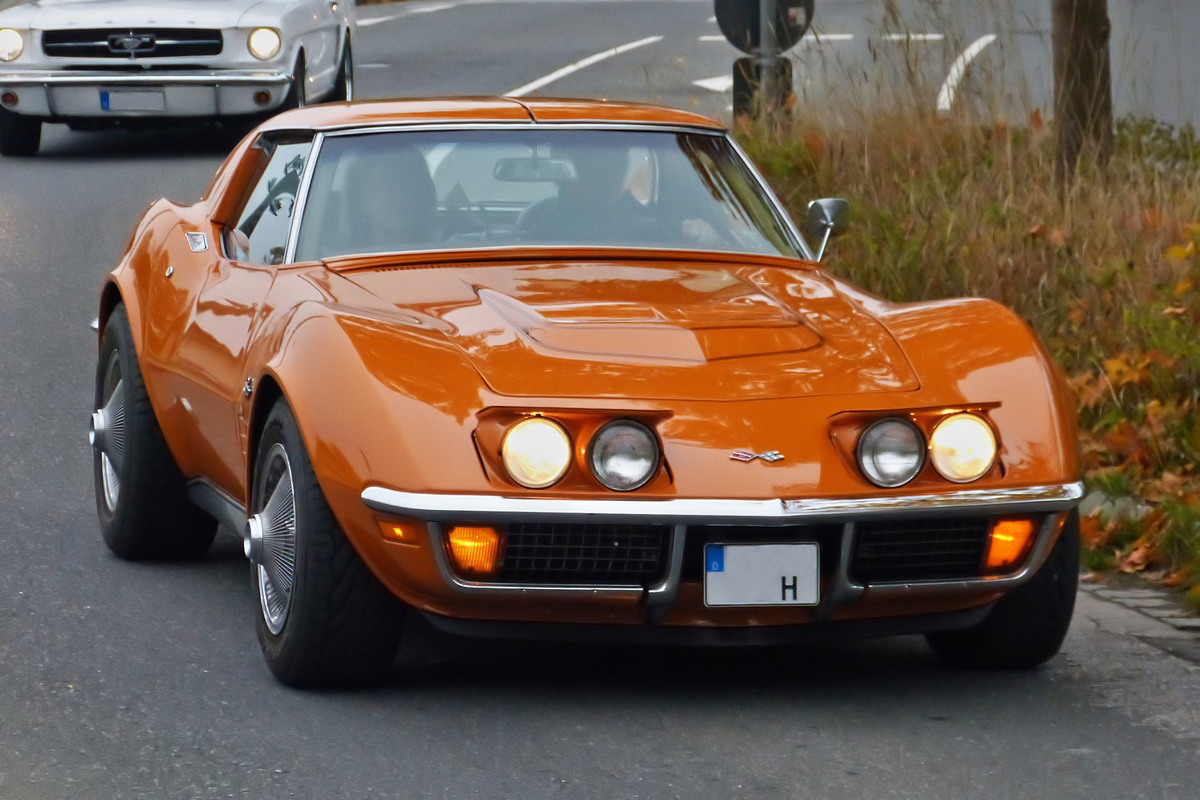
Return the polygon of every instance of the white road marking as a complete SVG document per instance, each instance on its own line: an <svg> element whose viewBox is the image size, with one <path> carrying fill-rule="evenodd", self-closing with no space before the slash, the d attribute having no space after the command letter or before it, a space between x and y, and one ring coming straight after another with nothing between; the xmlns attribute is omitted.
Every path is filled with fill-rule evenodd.
<svg viewBox="0 0 1200 800"><path fill-rule="evenodd" d="M384 16L359 19L356 23L357 27L370 27L389 22L395 21L411 15L432 13L452 8L461 3L455 2L444 2L425 5L415 5L397 13Z"/></svg>
<svg viewBox="0 0 1200 800"><path fill-rule="evenodd" d="M985 49L997 39L997 34L987 34L974 42L964 50L952 65L948 75L939 92L937 100L937 111L947 113L951 111L958 87L964 77L971 62Z"/></svg>
<svg viewBox="0 0 1200 800"><path fill-rule="evenodd" d="M731 91L734 81L731 75L721 75L710 78L693 81L693 84L702 88L719 93Z"/></svg>
<svg viewBox="0 0 1200 800"><path fill-rule="evenodd" d="M359 28L370 27L399 19L408 15L404 14L397 14L388 16L357 20L356 25Z"/></svg>
<svg viewBox="0 0 1200 800"><path fill-rule="evenodd" d="M699 41L704 42L723 42L727 41L725 36L720 34L714 35L703 35L699 37Z"/></svg>
<svg viewBox="0 0 1200 800"><path fill-rule="evenodd" d="M945 38L945 34L937 33L891 33L884 36L884 40L889 41L943 41Z"/></svg>
<svg viewBox="0 0 1200 800"><path fill-rule="evenodd" d="M508 97L521 97L569 75L613 57L661 41L664 36L651 36L609 49L605 50L556 70L536 80L505 93Z"/></svg>
<svg viewBox="0 0 1200 800"><path fill-rule="evenodd" d="M454 7L457 3L450 2L446 3L437 3L425 6L420 6L414 7L408 12L411 14L422 14L435 12L448 9Z"/></svg>
<svg viewBox="0 0 1200 800"><path fill-rule="evenodd" d="M388 69L392 67L392 64L382 63L368 63L364 64L359 64L354 67L357 69L365 69L369 70Z"/></svg>
<svg viewBox="0 0 1200 800"><path fill-rule="evenodd" d="M838 41L849 41L854 39L854 34L836 33L818 33L814 32L813 36L816 42L821 43L827 41L833 42Z"/></svg>

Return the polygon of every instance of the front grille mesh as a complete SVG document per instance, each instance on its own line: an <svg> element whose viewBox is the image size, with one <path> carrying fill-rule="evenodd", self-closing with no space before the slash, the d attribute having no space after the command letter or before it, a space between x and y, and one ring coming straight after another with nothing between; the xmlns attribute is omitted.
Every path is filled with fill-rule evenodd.
<svg viewBox="0 0 1200 800"><path fill-rule="evenodd" d="M667 526L598 524L513 523L507 527L502 565L498 579L503 582L541 584L580 584L649 585L662 578L672 528Z"/></svg>
<svg viewBox="0 0 1200 800"><path fill-rule="evenodd" d="M219 55L223 49L223 37L220 30L194 29L154 28L150 29L78 29L45 31L42 36L42 48L45 56L61 58L92 58L138 60L148 58L183 57L199 57Z"/></svg>
<svg viewBox="0 0 1200 800"><path fill-rule="evenodd" d="M951 580L980 577L990 530L990 519L983 517L933 517L921 519L885 521L861 523L857 529L850 573L861 583L891 583L930 580Z"/></svg>

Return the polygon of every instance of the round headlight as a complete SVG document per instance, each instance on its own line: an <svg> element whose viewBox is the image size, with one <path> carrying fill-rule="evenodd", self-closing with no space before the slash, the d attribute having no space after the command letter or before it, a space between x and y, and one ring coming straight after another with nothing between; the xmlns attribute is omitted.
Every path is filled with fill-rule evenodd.
<svg viewBox="0 0 1200 800"><path fill-rule="evenodd" d="M16 60L22 53L24 49L24 44L22 35L16 30L6 28L0 30L0 61L5 62L11 62Z"/></svg>
<svg viewBox="0 0 1200 800"><path fill-rule="evenodd" d="M506 434L502 444L503 463L510 477L517 483L528 488L538 489L549 487L561 479L569 467L572 457L572 445L568 435L559 423L541 417L530 417L514 425Z"/></svg>
<svg viewBox="0 0 1200 800"><path fill-rule="evenodd" d="M989 471L995 462L997 448L995 436L991 427L983 418L971 413L958 413L945 418L936 426L931 437L930 449L933 465L941 476L952 482L963 483L977 480Z"/></svg>
<svg viewBox="0 0 1200 800"><path fill-rule="evenodd" d="M869 426L859 440L857 450L858 459L861 470L870 481L880 487L893 488L906 484L916 477L924 463L925 443L921 432L909 421L899 418L887 418L878 421Z"/></svg>
<svg viewBox="0 0 1200 800"><path fill-rule="evenodd" d="M248 41L249 52L256 58L260 60L269 60L278 55L282 46L282 40L280 35L276 30L269 28L257 28L251 32Z"/></svg>
<svg viewBox="0 0 1200 800"><path fill-rule="evenodd" d="M593 474L602 485L614 491L630 491L640 488L650 480L659 464L660 452L656 437L645 425L629 420L617 420L604 425L594 436L589 447L589 461Z"/></svg>

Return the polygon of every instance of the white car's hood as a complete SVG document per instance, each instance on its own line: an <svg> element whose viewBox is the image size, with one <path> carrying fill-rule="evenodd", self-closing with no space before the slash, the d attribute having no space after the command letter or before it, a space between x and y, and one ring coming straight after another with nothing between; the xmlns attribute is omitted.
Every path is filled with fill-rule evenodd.
<svg viewBox="0 0 1200 800"><path fill-rule="evenodd" d="M229 28L236 27L242 16L252 7L260 4L262 0L155 0L151 2L124 0L42 0L27 7L32 11L29 27L42 30L69 28L149 27L184 27Z"/></svg>

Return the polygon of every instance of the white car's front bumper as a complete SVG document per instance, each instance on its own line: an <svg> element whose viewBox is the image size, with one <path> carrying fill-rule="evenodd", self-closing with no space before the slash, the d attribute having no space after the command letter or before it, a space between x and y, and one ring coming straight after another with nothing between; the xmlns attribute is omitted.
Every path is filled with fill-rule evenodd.
<svg viewBox="0 0 1200 800"><path fill-rule="evenodd" d="M287 72L268 70L148 71L141 73L90 71L24 71L0 72L0 93L15 95L15 103L5 102L2 106L9 112L49 119L212 118L258 114L276 109L285 101L292 83L292 76Z"/></svg>

